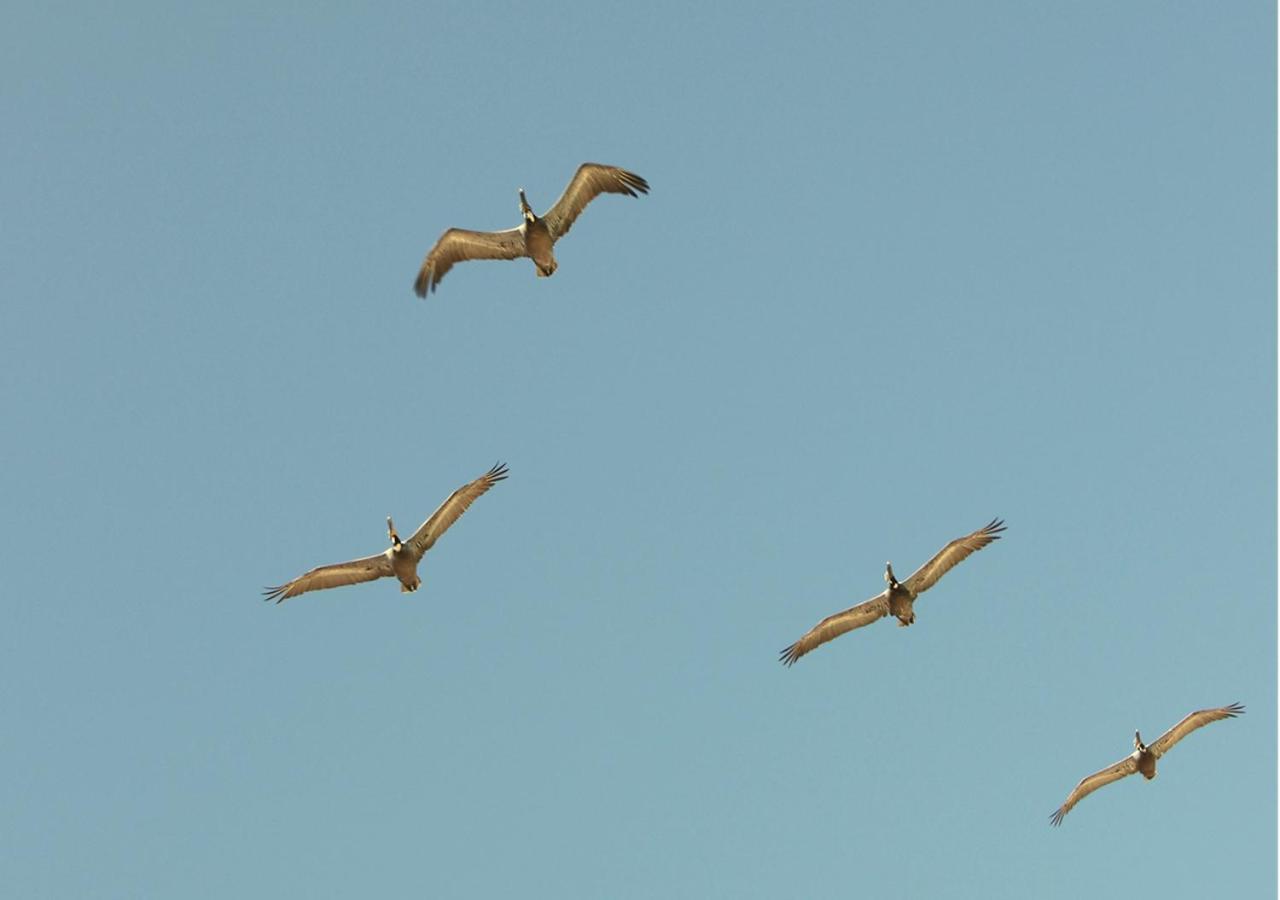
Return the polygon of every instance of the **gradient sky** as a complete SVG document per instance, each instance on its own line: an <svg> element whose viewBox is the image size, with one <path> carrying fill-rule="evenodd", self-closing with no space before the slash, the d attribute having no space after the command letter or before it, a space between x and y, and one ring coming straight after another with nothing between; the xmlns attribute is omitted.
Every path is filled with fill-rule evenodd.
<svg viewBox="0 0 1280 900"><path fill-rule="evenodd" d="M820 4L404 4L369 13L328 6L16 5L0 38L0 375L3 586L0 877L12 897L931 897L1274 896L1276 881L1276 21L1273 3L883 3ZM647 198L601 197L559 246L556 276L539 280L530 261L460 265L425 303L410 288L423 254L446 227L514 227L519 186L544 210L584 159L626 166L652 182ZM414 596L387 580L265 605L258 592L313 567L385 549L385 515L407 530L498 459L512 469L432 550ZM996 515L1009 530L920 600L912 629L877 622L783 669L776 653L824 616L879 592L886 559L902 574ZM1055 830L1046 819L1079 778L1126 755L1135 728L1150 740L1191 710L1235 701L1249 714L1197 732L1164 759L1156 782L1128 779L1088 798Z"/></svg>

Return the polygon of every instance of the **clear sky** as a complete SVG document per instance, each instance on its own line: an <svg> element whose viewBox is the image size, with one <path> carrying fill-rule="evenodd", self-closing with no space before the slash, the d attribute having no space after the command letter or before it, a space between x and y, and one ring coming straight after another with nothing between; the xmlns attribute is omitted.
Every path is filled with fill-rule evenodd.
<svg viewBox="0 0 1280 900"><path fill-rule="evenodd" d="M355 13L344 5L15 5L0 38L0 401L3 411L0 874L9 897L957 897L1274 897L1276 870L1276 13L1272 3L879 3L841 4L406 4ZM424 303L410 289L423 255L445 228L516 226L518 187L545 210L584 160L625 166L651 181L650 196L599 198L557 249L560 270L540 280L529 261L461 264ZM258 592L313 567L384 550L387 514L406 530L499 459L512 475L477 502L426 558L416 595L387 580L264 605ZM886 559L902 574L996 515L1009 531L919 600L912 629L885 620L782 668L776 654L821 618L879 592ZM1077 781L1198 708L1238 701L1248 715L1198 731L1164 759L1156 782L1132 778L1090 796L1055 830L1047 819Z"/></svg>

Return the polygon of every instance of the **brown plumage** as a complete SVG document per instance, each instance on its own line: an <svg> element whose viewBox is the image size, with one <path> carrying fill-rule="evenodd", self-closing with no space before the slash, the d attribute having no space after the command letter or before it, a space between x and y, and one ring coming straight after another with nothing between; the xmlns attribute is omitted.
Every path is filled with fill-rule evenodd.
<svg viewBox="0 0 1280 900"><path fill-rule="evenodd" d="M484 232L453 228L446 230L426 256L415 281L415 291L420 298L431 292L455 263L476 259L514 259L527 256L533 260L539 277L551 276L557 267L552 250L555 243L568 232L585 207L600 193L617 193L634 197L649 190L649 185L642 177L620 168L585 162L580 166L557 202L541 217L536 216L526 199L522 188L519 192L521 213L524 221L519 227L497 232Z"/></svg>
<svg viewBox="0 0 1280 900"><path fill-rule="evenodd" d="M1205 709L1191 713L1149 745L1143 745L1139 732L1135 732L1134 744L1136 749L1126 758L1082 779L1071 792L1066 800L1049 818L1054 826L1060 825L1064 817L1080 800L1102 787L1139 771L1147 781L1156 777L1156 761L1187 734L1209 723L1243 714L1245 710L1242 704L1234 703L1226 707Z"/></svg>
<svg viewBox="0 0 1280 900"><path fill-rule="evenodd" d="M469 507L474 501L507 475L507 466L498 463L480 477L458 489L422 524L408 541L401 542L391 518L387 519L388 532L392 546L382 553L349 562L318 567L284 584L265 589L264 599L279 602L306 592L375 580L383 577L394 576L400 581L402 593L416 591L421 583L417 570L419 562L438 539Z"/></svg>
<svg viewBox="0 0 1280 900"><path fill-rule="evenodd" d="M802 656L819 646L847 632L864 626L891 614L898 618L900 626L910 626L915 620L913 604L919 594L933 586L949 570L973 553L998 539L1005 526L1001 520L995 518L983 528L949 543L904 582L899 583L894 576L891 564L886 563L885 579L890 586L879 595L823 620L797 641L780 652L780 661L790 667Z"/></svg>

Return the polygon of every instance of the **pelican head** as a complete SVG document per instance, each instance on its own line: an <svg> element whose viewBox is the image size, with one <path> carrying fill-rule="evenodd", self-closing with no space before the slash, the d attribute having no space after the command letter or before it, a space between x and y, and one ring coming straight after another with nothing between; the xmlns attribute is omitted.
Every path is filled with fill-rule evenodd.
<svg viewBox="0 0 1280 900"><path fill-rule="evenodd" d="M1134 744L1137 751L1142 752L1147 749L1146 745L1141 741L1140 732L1136 731L1135 732Z"/></svg>
<svg viewBox="0 0 1280 900"><path fill-rule="evenodd" d="M884 577L885 581L889 584L891 588L895 588L899 586L899 584L892 570L891 562L886 562L886 569Z"/></svg>
<svg viewBox="0 0 1280 900"><path fill-rule="evenodd" d="M536 215L527 201L523 188L518 189L520 204L520 209L523 217L526 222L531 223L536 219Z"/></svg>
<svg viewBox="0 0 1280 900"><path fill-rule="evenodd" d="M401 540L395 530L392 517L388 516L387 519L387 523L389 538L391 541L394 548L399 549L402 544Z"/></svg>

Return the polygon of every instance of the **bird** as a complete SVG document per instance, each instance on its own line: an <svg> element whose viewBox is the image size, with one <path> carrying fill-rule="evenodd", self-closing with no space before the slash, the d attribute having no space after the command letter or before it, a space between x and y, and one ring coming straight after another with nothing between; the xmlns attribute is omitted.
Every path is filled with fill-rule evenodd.
<svg viewBox="0 0 1280 900"><path fill-rule="evenodd" d="M528 256L534 261L538 277L550 277L558 266L552 251L553 245L569 231L575 221L589 203L601 193L616 193L636 197L637 192L647 194L650 187L644 178L621 168L588 162L581 165L556 203L541 217L536 215L527 200L523 188L518 189L520 210L523 220L521 226L503 231L485 232L454 228L447 229L425 257L414 285L415 293L422 298L436 286L455 263L476 259L510 260Z"/></svg>
<svg viewBox="0 0 1280 900"><path fill-rule="evenodd" d="M913 605L919 594L929 589L948 571L971 554L998 540L1005 527L1002 520L997 518L975 532L950 542L904 582L899 582L894 575L891 562L887 562L884 577L889 587L877 596L824 619L798 640L780 652L780 661L789 667L801 657L821 645L849 631L862 627L891 614L898 618L900 627L910 626L915 620Z"/></svg>
<svg viewBox="0 0 1280 900"><path fill-rule="evenodd" d="M1188 715L1149 745L1142 743L1140 732L1135 731L1133 752L1122 760L1082 779L1071 792L1065 802L1050 815L1052 826L1060 825L1065 816L1080 800L1102 787L1139 771L1147 781L1156 778L1156 762L1179 741L1193 731L1215 721L1235 717L1245 712L1245 707L1237 702L1228 706L1198 710Z"/></svg>
<svg viewBox="0 0 1280 900"><path fill-rule="evenodd" d="M507 467L499 462L475 480L455 490L407 541L401 541L391 517L387 517L387 528L391 546L383 553L347 562L317 567L286 583L264 589L264 599L278 603L306 592L375 580L383 577L394 576L400 581L402 593L415 592L422 583L416 569L424 555L447 529L464 513L477 498L489 490L493 485L507 477Z"/></svg>

